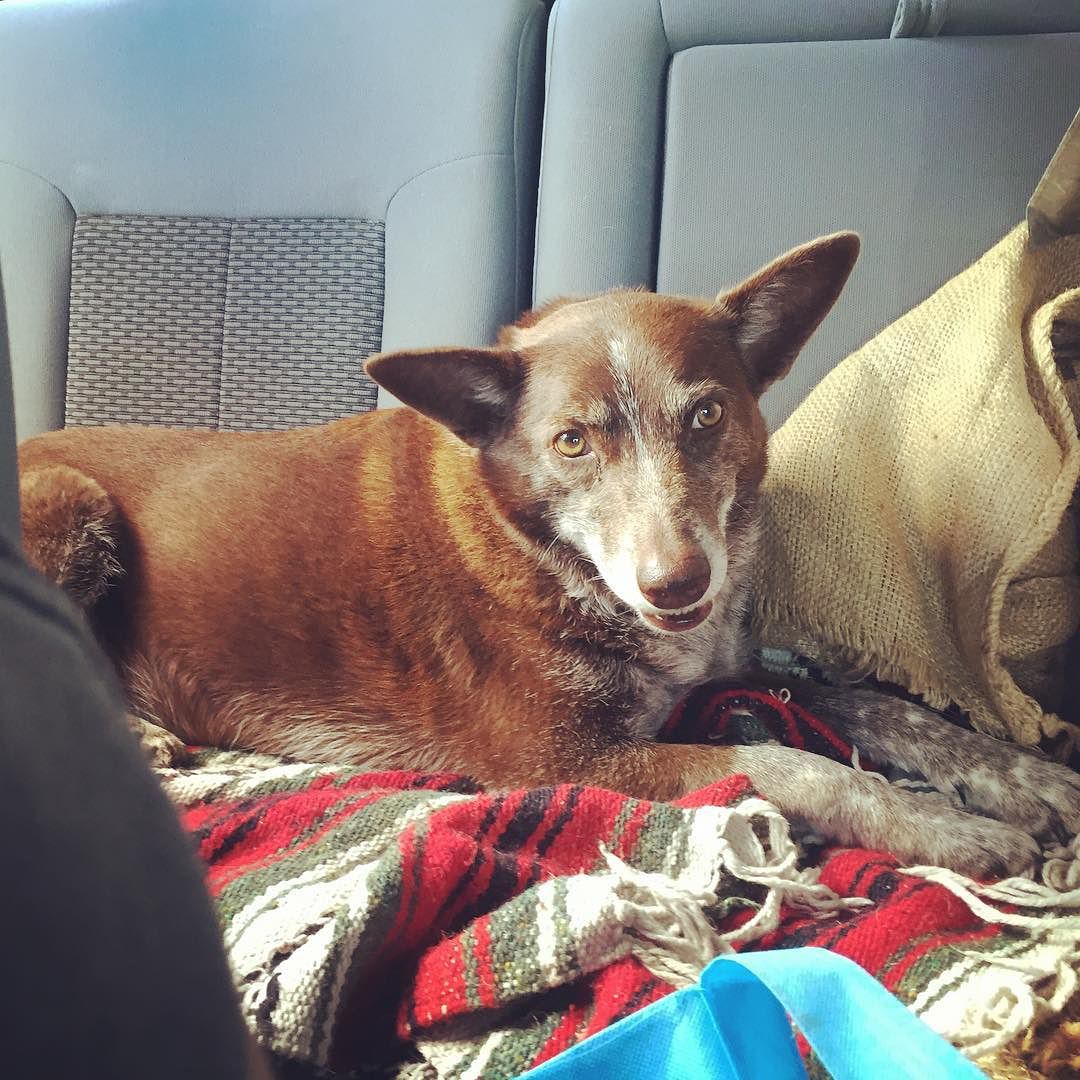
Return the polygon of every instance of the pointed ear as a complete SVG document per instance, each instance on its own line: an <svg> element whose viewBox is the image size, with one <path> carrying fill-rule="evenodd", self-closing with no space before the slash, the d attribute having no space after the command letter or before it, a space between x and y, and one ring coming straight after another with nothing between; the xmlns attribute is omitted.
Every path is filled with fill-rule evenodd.
<svg viewBox="0 0 1080 1080"><path fill-rule="evenodd" d="M517 399L523 379L522 365L514 353L499 350L446 348L419 352L384 353L371 357L364 366L368 375L402 402L445 426L469 445L480 447L490 443L510 413Z"/></svg>
<svg viewBox="0 0 1080 1080"><path fill-rule="evenodd" d="M861 242L855 233L843 232L822 238L794 249L771 263L731 291L717 296L717 310L732 327L737 345L755 394L760 394L773 382L787 373L799 352L836 301L858 257Z"/></svg>

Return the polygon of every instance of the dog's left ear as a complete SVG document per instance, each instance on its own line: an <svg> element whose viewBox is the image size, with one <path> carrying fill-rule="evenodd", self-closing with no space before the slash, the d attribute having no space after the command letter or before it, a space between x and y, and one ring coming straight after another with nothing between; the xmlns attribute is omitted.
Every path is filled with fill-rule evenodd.
<svg viewBox="0 0 1080 1080"><path fill-rule="evenodd" d="M519 394L523 378L523 367L514 353L502 350L446 348L417 352L384 353L371 357L364 366L368 375L402 402L445 426L469 445L483 447L492 441L510 414Z"/></svg>
<svg viewBox="0 0 1080 1080"><path fill-rule="evenodd" d="M796 248L772 262L734 289L717 297L717 311L732 327L739 351L755 394L760 394L772 383L787 373L799 352L836 301L858 257L861 243L856 233L842 232L825 237Z"/></svg>

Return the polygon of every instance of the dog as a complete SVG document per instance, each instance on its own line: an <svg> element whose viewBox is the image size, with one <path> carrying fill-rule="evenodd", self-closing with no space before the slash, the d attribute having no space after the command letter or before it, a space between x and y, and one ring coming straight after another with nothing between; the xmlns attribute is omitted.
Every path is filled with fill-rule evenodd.
<svg viewBox="0 0 1080 1080"><path fill-rule="evenodd" d="M376 355L365 366L371 377L407 406L286 432L232 433L128 427L75 428L31 438L20 449L23 532L28 559L80 603L123 679L136 729L160 761L191 741L378 769L462 772L496 788L583 782L658 801L674 799L732 773L744 773L791 821L828 837L983 876L1023 870L1039 853L1033 836L1080 830L1080 776L1039 756L956 727L923 708L874 693L808 687L810 702L867 754L923 773L936 786L962 792L972 814L896 787L838 763L787 747L665 745L652 739L682 695L705 680L740 677L750 663L745 614L768 441L757 398L784 373L837 299L858 256L858 236L842 232L793 249L715 300L689 300L634 289L548 303L503 330L491 349L451 348Z"/></svg>

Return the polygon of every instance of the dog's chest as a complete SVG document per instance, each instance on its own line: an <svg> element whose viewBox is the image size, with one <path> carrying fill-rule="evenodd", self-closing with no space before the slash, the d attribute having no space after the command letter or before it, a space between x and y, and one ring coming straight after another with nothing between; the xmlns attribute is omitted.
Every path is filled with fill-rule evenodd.
<svg viewBox="0 0 1080 1080"><path fill-rule="evenodd" d="M635 731L640 734L652 737L665 722L677 701L695 687L712 679L732 675L745 665L745 639L740 619L718 616L695 630L679 635L650 636L642 649L640 661L634 665L640 709L635 710Z"/></svg>
<svg viewBox="0 0 1080 1080"><path fill-rule="evenodd" d="M714 653L718 643L714 634L699 634L691 632L677 636L654 637L645 642L640 654L640 662L636 665L653 674L654 678L672 686L692 686L706 680L713 668Z"/></svg>
<svg viewBox="0 0 1080 1080"><path fill-rule="evenodd" d="M634 617L613 632L610 642L591 651L587 659L579 655L572 667L572 679L587 699L608 702L636 736L652 738L660 730L678 701L693 688L712 679L732 675L745 666L746 649L740 609L737 605L718 613L694 630L679 634L657 634L640 625Z"/></svg>

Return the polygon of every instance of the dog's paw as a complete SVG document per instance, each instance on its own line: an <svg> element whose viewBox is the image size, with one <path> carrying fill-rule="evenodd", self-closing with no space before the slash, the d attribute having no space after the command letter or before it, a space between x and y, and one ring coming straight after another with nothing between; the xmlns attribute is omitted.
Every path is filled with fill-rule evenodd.
<svg viewBox="0 0 1080 1080"><path fill-rule="evenodd" d="M1041 837L1070 840L1080 833L1080 773L1040 755L1016 748L1015 755L1002 784L1001 777L991 777L987 783L980 772L965 778L973 789L978 789L980 802L985 803L986 812L1028 830Z"/></svg>
<svg viewBox="0 0 1080 1080"><path fill-rule="evenodd" d="M900 831L888 847L904 863L942 866L978 879L996 879L1020 874L1032 868L1040 855L1040 846L1030 834L1012 825L961 811L936 810L927 813L917 829Z"/></svg>
<svg viewBox="0 0 1080 1080"><path fill-rule="evenodd" d="M157 768L170 768L182 763L188 758L188 751L183 741L169 731L142 718L129 713L128 718L129 726L137 738L152 767Z"/></svg>
<svg viewBox="0 0 1080 1080"><path fill-rule="evenodd" d="M964 732L940 777L931 776L932 780L940 779L957 793L967 807L1018 827L1044 840L1070 840L1080 832L1080 774L1037 753L968 732Z"/></svg>

